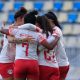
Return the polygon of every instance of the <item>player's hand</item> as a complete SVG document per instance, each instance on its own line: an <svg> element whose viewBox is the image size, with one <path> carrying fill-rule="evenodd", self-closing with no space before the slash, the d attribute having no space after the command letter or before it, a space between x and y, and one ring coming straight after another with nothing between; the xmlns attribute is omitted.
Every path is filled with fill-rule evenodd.
<svg viewBox="0 0 80 80"><path fill-rule="evenodd" d="M4 22L0 22L0 32L1 32L3 28L4 30L5 23Z"/></svg>
<svg viewBox="0 0 80 80"><path fill-rule="evenodd" d="M5 22L3 20L1 28L2 29L6 28L5 27Z"/></svg>
<svg viewBox="0 0 80 80"><path fill-rule="evenodd" d="M29 43L34 43L35 42L35 38L31 37L33 36L29 36L28 35L27 40Z"/></svg>

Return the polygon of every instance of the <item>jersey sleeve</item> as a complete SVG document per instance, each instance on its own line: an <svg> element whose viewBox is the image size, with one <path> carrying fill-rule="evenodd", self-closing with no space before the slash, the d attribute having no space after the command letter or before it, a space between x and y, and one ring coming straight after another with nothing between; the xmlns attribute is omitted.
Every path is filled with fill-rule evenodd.
<svg viewBox="0 0 80 80"><path fill-rule="evenodd" d="M38 37L37 41L40 43L41 43L47 39L41 34L39 34Z"/></svg>
<svg viewBox="0 0 80 80"><path fill-rule="evenodd" d="M41 30L39 27L36 27L36 31L38 32L42 32L42 28Z"/></svg>
<svg viewBox="0 0 80 80"><path fill-rule="evenodd" d="M53 36L49 36L51 37L47 38L47 42L50 43L55 40L55 37Z"/></svg>
<svg viewBox="0 0 80 80"><path fill-rule="evenodd" d="M15 37L16 33L17 35L18 29L9 28L9 33L10 35L14 35Z"/></svg>
<svg viewBox="0 0 80 80"><path fill-rule="evenodd" d="M32 24L29 23L25 24L17 27L23 29L36 31L36 26Z"/></svg>
<svg viewBox="0 0 80 80"><path fill-rule="evenodd" d="M60 37L60 34L58 30L56 29L54 29L52 35L55 36Z"/></svg>

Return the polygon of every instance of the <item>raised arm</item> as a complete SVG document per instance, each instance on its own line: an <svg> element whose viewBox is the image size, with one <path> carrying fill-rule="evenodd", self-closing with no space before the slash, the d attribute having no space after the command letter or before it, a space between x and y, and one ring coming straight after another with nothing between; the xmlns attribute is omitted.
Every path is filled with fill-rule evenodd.
<svg viewBox="0 0 80 80"><path fill-rule="evenodd" d="M58 36L51 36L51 38L48 38L48 40L47 39L44 39L40 44L43 45L46 48L50 50L52 50L57 44L59 40L59 37ZM49 41L50 40L50 41Z"/></svg>
<svg viewBox="0 0 80 80"><path fill-rule="evenodd" d="M30 37L32 36L27 36L29 37L21 39L19 38L14 38L16 37L9 39L10 44L11 43L18 43L18 44L26 42L34 42L34 38Z"/></svg>
<svg viewBox="0 0 80 80"><path fill-rule="evenodd" d="M0 29L0 32L3 34L9 35L9 29Z"/></svg>
<svg viewBox="0 0 80 80"><path fill-rule="evenodd" d="M9 30L7 29L5 29L5 22L2 22L1 28L0 31L3 35L4 34L9 35Z"/></svg>

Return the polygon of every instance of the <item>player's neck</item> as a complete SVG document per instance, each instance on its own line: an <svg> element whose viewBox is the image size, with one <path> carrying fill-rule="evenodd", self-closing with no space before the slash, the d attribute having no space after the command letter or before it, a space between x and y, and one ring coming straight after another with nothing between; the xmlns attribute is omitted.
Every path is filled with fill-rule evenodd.
<svg viewBox="0 0 80 80"><path fill-rule="evenodd" d="M19 21L17 21L13 24L16 26L19 26L23 24Z"/></svg>

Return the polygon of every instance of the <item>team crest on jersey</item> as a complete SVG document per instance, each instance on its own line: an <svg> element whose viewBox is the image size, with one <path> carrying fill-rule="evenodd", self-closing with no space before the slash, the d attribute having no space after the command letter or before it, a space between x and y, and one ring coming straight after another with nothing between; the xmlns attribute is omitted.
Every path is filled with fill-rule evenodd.
<svg viewBox="0 0 80 80"><path fill-rule="evenodd" d="M13 72L12 68L11 70L10 68L7 72L8 74L12 74Z"/></svg>

